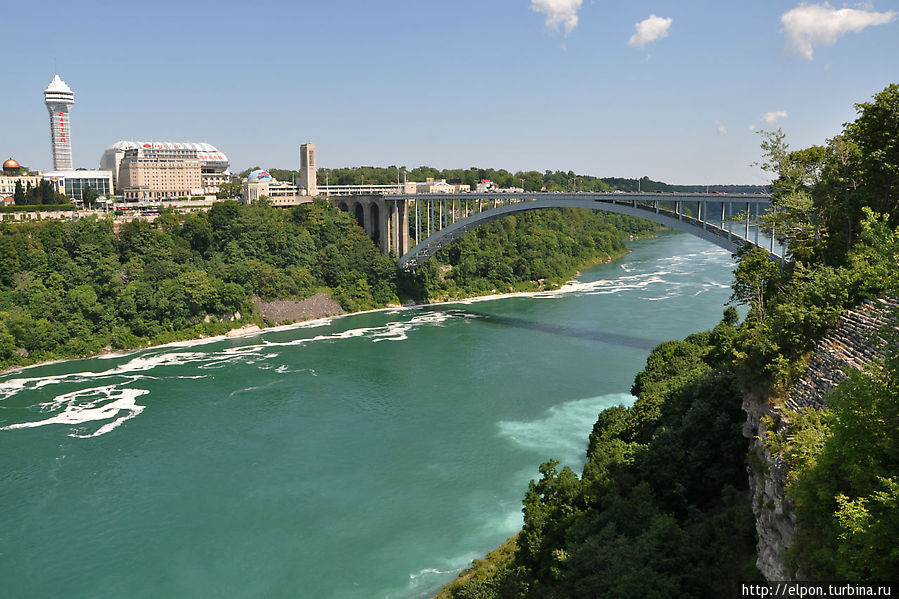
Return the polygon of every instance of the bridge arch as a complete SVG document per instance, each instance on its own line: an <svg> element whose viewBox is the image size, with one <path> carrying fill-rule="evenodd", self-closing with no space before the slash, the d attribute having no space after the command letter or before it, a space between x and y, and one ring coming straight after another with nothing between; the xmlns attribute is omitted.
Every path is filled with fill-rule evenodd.
<svg viewBox="0 0 899 599"><path fill-rule="evenodd" d="M626 203L595 198L585 194L582 198L567 196L563 202L558 199L544 198L524 201L510 202L482 212L476 213L438 230L412 248L397 260L399 267L413 270L443 247L464 234L492 221L520 212L550 208L571 207L598 210L642 218L681 232L686 232L701 238L733 253L745 245L758 245L745 237L709 222L661 208L658 201L652 206L638 204L636 200ZM772 244L771 257L779 262L783 257L774 253ZM659 199L671 200L667 197Z"/></svg>

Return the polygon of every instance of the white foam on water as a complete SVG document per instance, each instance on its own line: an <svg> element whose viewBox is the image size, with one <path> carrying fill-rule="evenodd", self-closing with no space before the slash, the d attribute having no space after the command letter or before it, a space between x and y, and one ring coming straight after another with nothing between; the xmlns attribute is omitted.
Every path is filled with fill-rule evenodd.
<svg viewBox="0 0 899 599"><path fill-rule="evenodd" d="M233 363L241 362L249 364L278 357L278 353L262 351L264 345L247 346L227 348L216 352L162 352L136 357L123 364L98 372L85 371L40 377L26 377L0 381L0 401L26 390L32 390L63 383L78 383L112 377L123 377L135 380L141 377L133 373L145 372L164 366L178 366L195 363L199 369L220 368ZM177 378L204 378L210 375L198 375L193 377L181 376Z"/></svg>
<svg viewBox="0 0 899 599"><path fill-rule="evenodd" d="M577 282L568 284L559 291L584 295L598 295L617 294L623 292L644 289L650 286L659 284L666 285L671 285L664 277L673 273L666 270L659 270L654 272L635 275L628 275L609 280L600 280L589 282Z"/></svg>
<svg viewBox="0 0 899 599"><path fill-rule="evenodd" d="M648 297L638 298L647 301L660 301L669 299L680 296L680 293L675 290L673 290L663 295L658 297Z"/></svg>
<svg viewBox="0 0 899 599"><path fill-rule="evenodd" d="M463 568L454 569L446 570L440 570L436 568L426 568L421 570L417 573L410 574L409 576L410 580L414 582L419 578L423 576L432 575L442 575L447 574L456 573L460 572ZM470 559L468 563L472 562Z"/></svg>
<svg viewBox="0 0 899 599"><path fill-rule="evenodd" d="M601 396L566 402L548 409L540 418L530 421L500 421L497 425L499 435L525 450L538 453L545 459L556 459L578 471L583 466L589 436L600 412L606 408L617 405L631 405L635 398L627 393L614 393Z"/></svg>
<svg viewBox="0 0 899 599"><path fill-rule="evenodd" d="M237 394L264 389L269 387L280 382L281 381L275 380L262 385L252 386L235 390L229 393L228 397L231 397Z"/></svg>
<svg viewBox="0 0 899 599"><path fill-rule="evenodd" d="M112 420L89 434L70 433L69 436L79 438L91 438L110 432L126 421L139 415L146 407L136 403L137 398L148 393L148 390L132 388L119 388L116 384L79 390L57 396L53 400L40 405L41 412L56 412L62 408L62 411L47 419L13 424L0 428L0 430L8 430L38 427L53 424L61 424L73 426L100 420Z"/></svg>
<svg viewBox="0 0 899 599"><path fill-rule="evenodd" d="M289 330L300 328L315 328L329 325L335 320L331 317L324 317L326 318L315 319L296 323L265 328L261 332L265 333Z"/></svg>
<svg viewBox="0 0 899 599"><path fill-rule="evenodd" d="M384 341L400 341L408 338L409 331L421 327L439 325L445 321L459 316L447 312L433 311L415 315L407 321L393 321L380 326L362 327L339 332L281 342L262 339L252 344L227 347L213 351L171 351L171 347L178 346L180 350L187 346L209 343L209 339L197 340L169 345L169 351L157 349L134 357L121 364L98 372L84 371L39 377L19 377L0 382L0 401L24 391L40 389L52 385L67 383L73 384L96 381L112 377L124 377L136 380L136 373L142 373L161 367L194 364L198 370L213 370L225 368L238 363L252 365L264 370L275 367L265 361L279 357L278 348L303 345L323 341L335 341L359 338L370 338L373 342ZM322 326L330 321L322 320L309 324L309 328ZM210 375L202 374L193 378L203 378ZM278 373L287 373L286 368Z"/></svg>
<svg viewBox="0 0 899 599"><path fill-rule="evenodd" d="M39 389L49 385L64 383L75 383L113 376L126 376L132 373L148 371L163 365L175 365L187 363L203 359L207 355L199 352L191 352L189 353L162 353L155 355L135 358L124 364L99 372L91 372L87 371L40 377L18 378L0 382L0 401L9 397L23 390L30 389Z"/></svg>
<svg viewBox="0 0 899 599"><path fill-rule="evenodd" d="M384 595L387 599L394 597L419 597L422 592L428 591L426 596L430 596L437 592L447 581L447 577L458 575L464 570L471 566L472 561L483 556L473 553L455 558L441 561L445 562L435 567L427 567L409 575L409 580L407 588L395 594L391 593Z"/></svg>
<svg viewBox="0 0 899 599"><path fill-rule="evenodd" d="M408 339L408 332L414 329L424 326L441 326L445 321L458 316L449 312L443 311L430 311L416 316L405 322L397 322L389 323L379 330L372 333L373 342L386 341L399 341Z"/></svg>
<svg viewBox="0 0 899 599"><path fill-rule="evenodd" d="M687 274L664 269L660 269L653 272L623 275L612 279L602 279L594 281L570 281L558 289L549 291L516 293L485 296L470 298L448 302L450 304L467 305L480 302L519 297L526 298L556 298L569 294L601 295L608 294L615 294L636 289L641 289L654 284L672 285L665 277L674 274ZM664 260L685 261L682 257L660 258L659 262ZM621 264L622 270L629 274L634 269Z"/></svg>
<svg viewBox="0 0 899 599"><path fill-rule="evenodd" d="M279 374L295 374L307 372L313 376L317 376L317 375L314 369L308 368L292 369L283 364L274 369L274 371Z"/></svg>

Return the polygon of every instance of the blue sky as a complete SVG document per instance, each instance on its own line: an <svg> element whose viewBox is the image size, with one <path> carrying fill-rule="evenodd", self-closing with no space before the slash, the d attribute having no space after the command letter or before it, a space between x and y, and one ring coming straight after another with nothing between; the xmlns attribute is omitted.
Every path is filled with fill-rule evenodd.
<svg viewBox="0 0 899 599"><path fill-rule="evenodd" d="M856 116L854 107L899 78L899 0L846 5L762 0L756 2L547 0L370 1L206 2L159 0L150 4L84 0L17 4L0 37L0 49L7 60L0 97L0 154L37 169L50 169L49 126L41 95L56 70L77 95L71 118L75 167L97 168L103 149L118 140L208 141L230 156L234 172L250 166L298 168L298 144L311 140L317 145L319 167L425 164L441 168L569 169L598 176L649 177L674 183L766 183L766 174L750 164L759 159L759 135L749 128L782 128L795 149L824 141Z"/></svg>

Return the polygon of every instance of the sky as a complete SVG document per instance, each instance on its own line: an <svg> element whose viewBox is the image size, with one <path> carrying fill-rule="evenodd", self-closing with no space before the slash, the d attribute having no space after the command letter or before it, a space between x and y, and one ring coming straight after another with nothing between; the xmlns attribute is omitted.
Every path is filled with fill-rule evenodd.
<svg viewBox="0 0 899 599"><path fill-rule="evenodd" d="M83 0L76 3L51 1L19 4L5 14L0 50L7 59L0 89L0 160L11 156L32 169L51 170L49 118L41 94L57 71L76 94L70 120L75 167L97 168L103 150L118 140L206 141L230 156L233 173L252 166L298 169L298 145L310 141L318 147L318 167L420 165L448 168L488 167L518 170L563 170L603 177L643 177L679 184L766 184L770 177L754 164L761 159L759 130L782 128L793 149L823 143L857 115L854 107L899 78L899 0L854 4L761 0L755 2L668 0L616 2L597 0L367 0L216 2L157 0L149 4Z"/></svg>

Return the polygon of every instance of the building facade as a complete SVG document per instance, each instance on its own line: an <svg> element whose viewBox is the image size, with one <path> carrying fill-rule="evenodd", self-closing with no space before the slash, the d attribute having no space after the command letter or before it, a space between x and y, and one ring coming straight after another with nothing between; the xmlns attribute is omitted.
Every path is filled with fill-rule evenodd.
<svg viewBox="0 0 899 599"><path fill-rule="evenodd" d="M259 169L250 173L243 183L242 200L244 204L251 204L264 199L271 205L281 207L287 207L312 202L313 196L307 194L306 190L290 183L277 181L269 172L263 169Z"/></svg>
<svg viewBox="0 0 899 599"><path fill-rule="evenodd" d="M113 171L115 191L124 195L124 186L122 182L121 167L127 152L136 151L138 159L156 159L162 161L193 160L199 161L201 182L195 187L202 193L213 194L219 191L221 184L230 181L231 176L228 170L230 166L229 158L214 146L204 142L166 142L126 141L117 142L106 149L100 160L100 168Z"/></svg>
<svg viewBox="0 0 899 599"><path fill-rule="evenodd" d="M79 202L83 201L85 191L89 188L95 192L99 198L110 198L113 194L113 187L112 172L107 170L67 170L65 171L50 171L40 173L40 178L50 181L55 191L65 195L72 200Z"/></svg>
<svg viewBox="0 0 899 599"><path fill-rule="evenodd" d="M44 101L50 115L51 147L54 170L71 170L73 166L71 144L71 135L69 115L69 109L74 103L74 93L57 74L44 91Z"/></svg>
<svg viewBox="0 0 899 599"><path fill-rule="evenodd" d="M470 192L470 185L466 184L448 184L444 178L438 181L430 180L423 183L415 183L415 189L413 193L427 194L436 193L466 193Z"/></svg>
<svg viewBox="0 0 899 599"><path fill-rule="evenodd" d="M0 175L0 201L6 204L12 203L13 196L15 192L16 184L20 183L23 190L27 190L28 186L35 188L40 184L41 177L33 175L24 176L18 175L5 175Z"/></svg>
<svg viewBox="0 0 899 599"><path fill-rule="evenodd" d="M146 200L161 200L204 195L201 162L198 158L166 157L159 155L145 156L135 148L126 151L119 165L119 189L125 201Z"/></svg>

